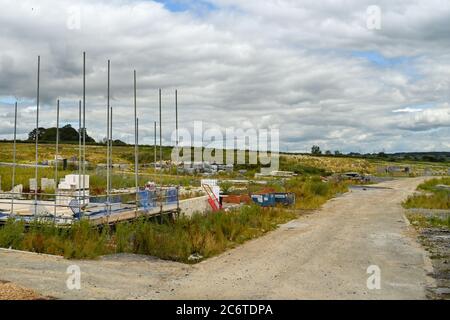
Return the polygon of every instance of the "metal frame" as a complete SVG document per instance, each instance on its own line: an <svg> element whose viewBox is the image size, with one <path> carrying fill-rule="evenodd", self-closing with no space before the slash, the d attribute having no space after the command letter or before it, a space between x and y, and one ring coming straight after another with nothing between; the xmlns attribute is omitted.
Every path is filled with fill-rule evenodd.
<svg viewBox="0 0 450 320"><path fill-rule="evenodd" d="M78 126L79 138L78 145L79 149L78 154L78 185L82 186L82 190L79 189L76 195L63 195L66 197L78 199L78 205L81 217L85 207L86 199L98 197L106 196L107 200L105 204L109 213L111 212L111 195L135 194L135 209L136 217L139 210L139 204L138 193L140 192L139 185L139 119L137 113L137 73L135 69L133 73L134 90L134 104L135 138L134 154L135 158L135 192L131 193L112 193L112 180L111 176L112 170L113 128L113 109L110 105L110 86L111 70L110 61L108 59L107 92L107 182L106 195L86 196L86 102L86 52L82 53L82 98L78 102ZM5 203L2 199L4 195L11 196L11 207L10 212L11 216L15 215L14 205L16 196L20 195L28 197L34 196L34 200L30 204L35 207L32 213L36 218L38 211L38 201L39 197L54 197L54 204L45 204L45 206L54 206L53 214L55 221L57 216L57 207L73 207L69 205L61 205L57 204L57 198L62 195L58 187L58 168L60 136L60 100L56 100L56 126L55 163L54 173L55 181L55 194L50 194L39 192L39 142L40 100L40 88L41 60L38 55L37 62L36 120L35 143L35 172L34 176L35 184L35 191L27 193L14 193L16 175L17 159L16 155L17 149L17 122L18 102L15 103L14 120L14 132L12 178L12 188L11 192L0 192L0 203ZM162 90L159 88L159 154L160 176L159 196L161 212L163 211L163 179L162 175L163 161L162 138ZM176 144L177 158L178 163L178 146L179 142L178 129L178 91L175 89ZM154 152L155 172L157 168L157 122L154 120ZM177 212L179 212L179 183L176 188L177 190Z"/></svg>

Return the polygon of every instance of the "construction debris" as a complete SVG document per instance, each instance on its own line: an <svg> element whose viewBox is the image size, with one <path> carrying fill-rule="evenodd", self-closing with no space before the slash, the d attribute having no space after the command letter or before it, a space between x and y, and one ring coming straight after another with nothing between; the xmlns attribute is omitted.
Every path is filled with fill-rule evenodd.
<svg viewBox="0 0 450 320"><path fill-rule="evenodd" d="M43 297L38 294L30 289L24 288L7 281L0 281L0 300L38 300L49 299L44 297Z"/></svg>

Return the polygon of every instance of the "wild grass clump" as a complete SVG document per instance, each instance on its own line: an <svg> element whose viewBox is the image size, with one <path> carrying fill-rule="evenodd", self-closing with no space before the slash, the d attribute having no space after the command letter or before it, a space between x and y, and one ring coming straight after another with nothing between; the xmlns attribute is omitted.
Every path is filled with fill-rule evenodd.
<svg viewBox="0 0 450 320"><path fill-rule="evenodd" d="M16 222L11 218L0 230L0 247L9 248L18 248L22 242L25 229L25 224L22 222Z"/></svg>
<svg viewBox="0 0 450 320"><path fill-rule="evenodd" d="M438 209L450 209L450 191L443 189L438 189L436 186L440 184L446 185L450 185L450 178L442 178L438 179L436 178L424 182L417 187L418 190L424 191L428 193L415 194L410 196L402 203L403 207L408 209L411 208Z"/></svg>
<svg viewBox="0 0 450 320"><path fill-rule="evenodd" d="M429 195L425 194L419 194L410 196L402 203L403 207L408 209L413 208L436 209L450 209L450 193L445 191L440 191Z"/></svg>
<svg viewBox="0 0 450 320"><path fill-rule="evenodd" d="M242 207L238 210L227 212L221 211L216 213L200 214L195 214L190 218L182 217L172 223L168 222L160 224L143 220L135 222L118 224L114 236L114 242L116 246L116 252L126 252L151 255L166 259L184 262L189 262L189 257L193 254L197 254L205 258L218 254L229 248L261 235L268 231L275 229L277 225L295 218L295 214L281 209L274 208L266 209L254 205Z"/></svg>
<svg viewBox="0 0 450 320"><path fill-rule="evenodd" d="M20 221L15 221L11 219L4 226L0 228L0 246L3 247L40 253L59 255L69 258L77 259L94 258L103 254L108 253L108 235L106 231L99 231L91 227L88 221L82 221L74 223L71 227L62 228L50 223L36 222L31 225L26 230L24 223Z"/></svg>
<svg viewBox="0 0 450 320"><path fill-rule="evenodd" d="M296 195L296 208L301 209L317 209L327 201L339 193L343 193L348 191L348 184L344 182L332 181L324 182L319 176L314 176L310 177L305 177L288 180L286 183L286 190L289 192L294 192Z"/></svg>
<svg viewBox="0 0 450 320"><path fill-rule="evenodd" d="M166 221L162 223L147 220L143 218L133 222L125 222L117 224L114 230L93 228L86 220L75 223L71 227L63 228L47 223L35 223L26 230L23 222L8 221L0 230L0 246L41 253L60 255L70 259L92 259L102 255L113 253L132 253L150 255L165 259L183 262L190 262L189 258L193 253L207 258L220 253L231 247L261 235L276 228L278 224L286 222L296 217L293 212L277 208L262 208L256 205L252 205L228 212L221 211L215 213L195 214L190 218L182 217L174 221Z"/></svg>
<svg viewBox="0 0 450 320"><path fill-rule="evenodd" d="M428 228L432 227L439 228L445 228L449 229L450 227L450 216L446 218L437 217L435 216L427 217L423 215L419 214L408 214L407 216L410 222L415 226L421 228Z"/></svg>
<svg viewBox="0 0 450 320"><path fill-rule="evenodd" d="M419 190L427 191L431 191L432 192L436 190L436 186L441 184L442 185L446 185L450 186L450 177L447 177L443 178L436 178L428 180L420 184L417 188Z"/></svg>

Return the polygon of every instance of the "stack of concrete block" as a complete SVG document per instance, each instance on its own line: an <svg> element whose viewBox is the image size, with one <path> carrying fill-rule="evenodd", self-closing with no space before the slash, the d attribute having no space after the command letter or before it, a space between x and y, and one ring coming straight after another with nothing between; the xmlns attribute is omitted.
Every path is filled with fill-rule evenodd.
<svg viewBox="0 0 450 320"><path fill-rule="evenodd" d="M56 186L55 180L54 179L42 178L41 181L41 186L42 190L54 190Z"/></svg>
<svg viewBox="0 0 450 320"><path fill-rule="evenodd" d="M38 186L37 187L37 182L35 178L31 178L30 180L29 178L29 185L30 191L36 191Z"/></svg>
<svg viewBox="0 0 450 320"><path fill-rule="evenodd" d="M89 204L89 175L78 175L72 174L70 175L66 175L64 179L62 179L58 185L58 191L57 202L58 204L67 205L74 199L84 204ZM84 196L84 199L80 198Z"/></svg>

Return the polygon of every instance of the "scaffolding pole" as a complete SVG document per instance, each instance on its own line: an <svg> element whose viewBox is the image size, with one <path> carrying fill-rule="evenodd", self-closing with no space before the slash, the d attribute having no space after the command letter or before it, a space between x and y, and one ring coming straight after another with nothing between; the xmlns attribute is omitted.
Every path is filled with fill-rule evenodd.
<svg viewBox="0 0 450 320"><path fill-rule="evenodd" d="M81 175L82 171L81 167L82 155L82 102L83 101L79 100L79 106L78 104L79 114L79 131L78 129L79 135L79 145L78 166L78 185L80 188L81 184ZM78 189L77 191L77 199L79 210L80 217L81 215L81 202L80 193Z"/></svg>
<svg viewBox="0 0 450 320"><path fill-rule="evenodd" d="M157 158L157 146L157 123L158 122L154 121L154 164L155 178L156 176Z"/></svg>
<svg viewBox="0 0 450 320"><path fill-rule="evenodd" d="M40 56L38 56L37 82L37 94L36 107L37 105L36 114L36 123L35 144L35 190L34 195L35 195L34 199L35 201L34 205L35 207L34 214L35 218L37 215L37 211L38 189L38 154L39 132L39 110L40 88Z"/></svg>
<svg viewBox="0 0 450 320"><path fill-rule="evenodd" d="M163 185L162 176L162 108L161 93L161 89L159 89L159 140L160 144L159 149L160 157L159 162L160 160L160 199L161 221L162 223L162 212L163 208L162 199L162 183Z"/></svg>
<svg viewBox="0 0 450 320"><path fill-rule="evenodd" d="M112 171L113 165L113 124L113 107L110 107L110 123L109 127L110 131L110 138L109 145L110 143L109 150L109 156L111 169ZM109 179L109 188L111 194L112 186L112 179Z"/></svg>
<svg viewBox="0 0 450 320"><path fill-rule="evenodd" d="M83 52L83 180L82 178L83 184L83 205L85 205L85 189L86 183L85 179L86 171L86 118L86 54L87 53Z"/></svg>
<svg viewBox="0 0 450 320"><path fill-rule="evenodd" d="M106 169L107 171L106 173L107 177L107 202L108 206L107 210L108 216L110 213L110 60L108 60L107 82L107 139L106 137L107 149Z"/></svg>
<svg viewBox="0 0 450 320"><path fill-rule="evenodd" d="M59 147L59 125L60 105L60 101L58 98L57 102L56 115L57 116L56 121L56 136L55 157L55 198L54 217L54 221L56 221L56 214L57 214L56 210L56 206L58 194L58 167Z"/></svg>
<svg viewBox="0 0 450 320"><path fill-rule="evenodd" d="M16 160L16 145L17 125L17 100L15 103L14 122L14 128L13 147L13 159L12 178L12 187L11 192L12 190L11 205L11 216L14 216L14 200L15 194L14 190L15 186L15 180Z"/></svg>
<svg viewBox="0 0 450 320"><path fill-rule="evenodd" d="M138 146L139 141L138 140L138 128L137 107L137 98L136 77L136 70L134 70L134 110L135 132L135 146L134 150L135 154L135 187L136 191L135 204L135 214L137 217L138 207L138 198L139 186L138 177L139 173Z"/></svg>
<svg viewBox="0 0 450 320"><path fill-rule="evenodd" d="M175 113L176 133L176 162L175 166L176 170L177 190L177 214L178 216L180 212L179 201L179 193L180 185L178 177L179 154L179 144L178 125L178 93L176 89L175 92Z"/></svg>

